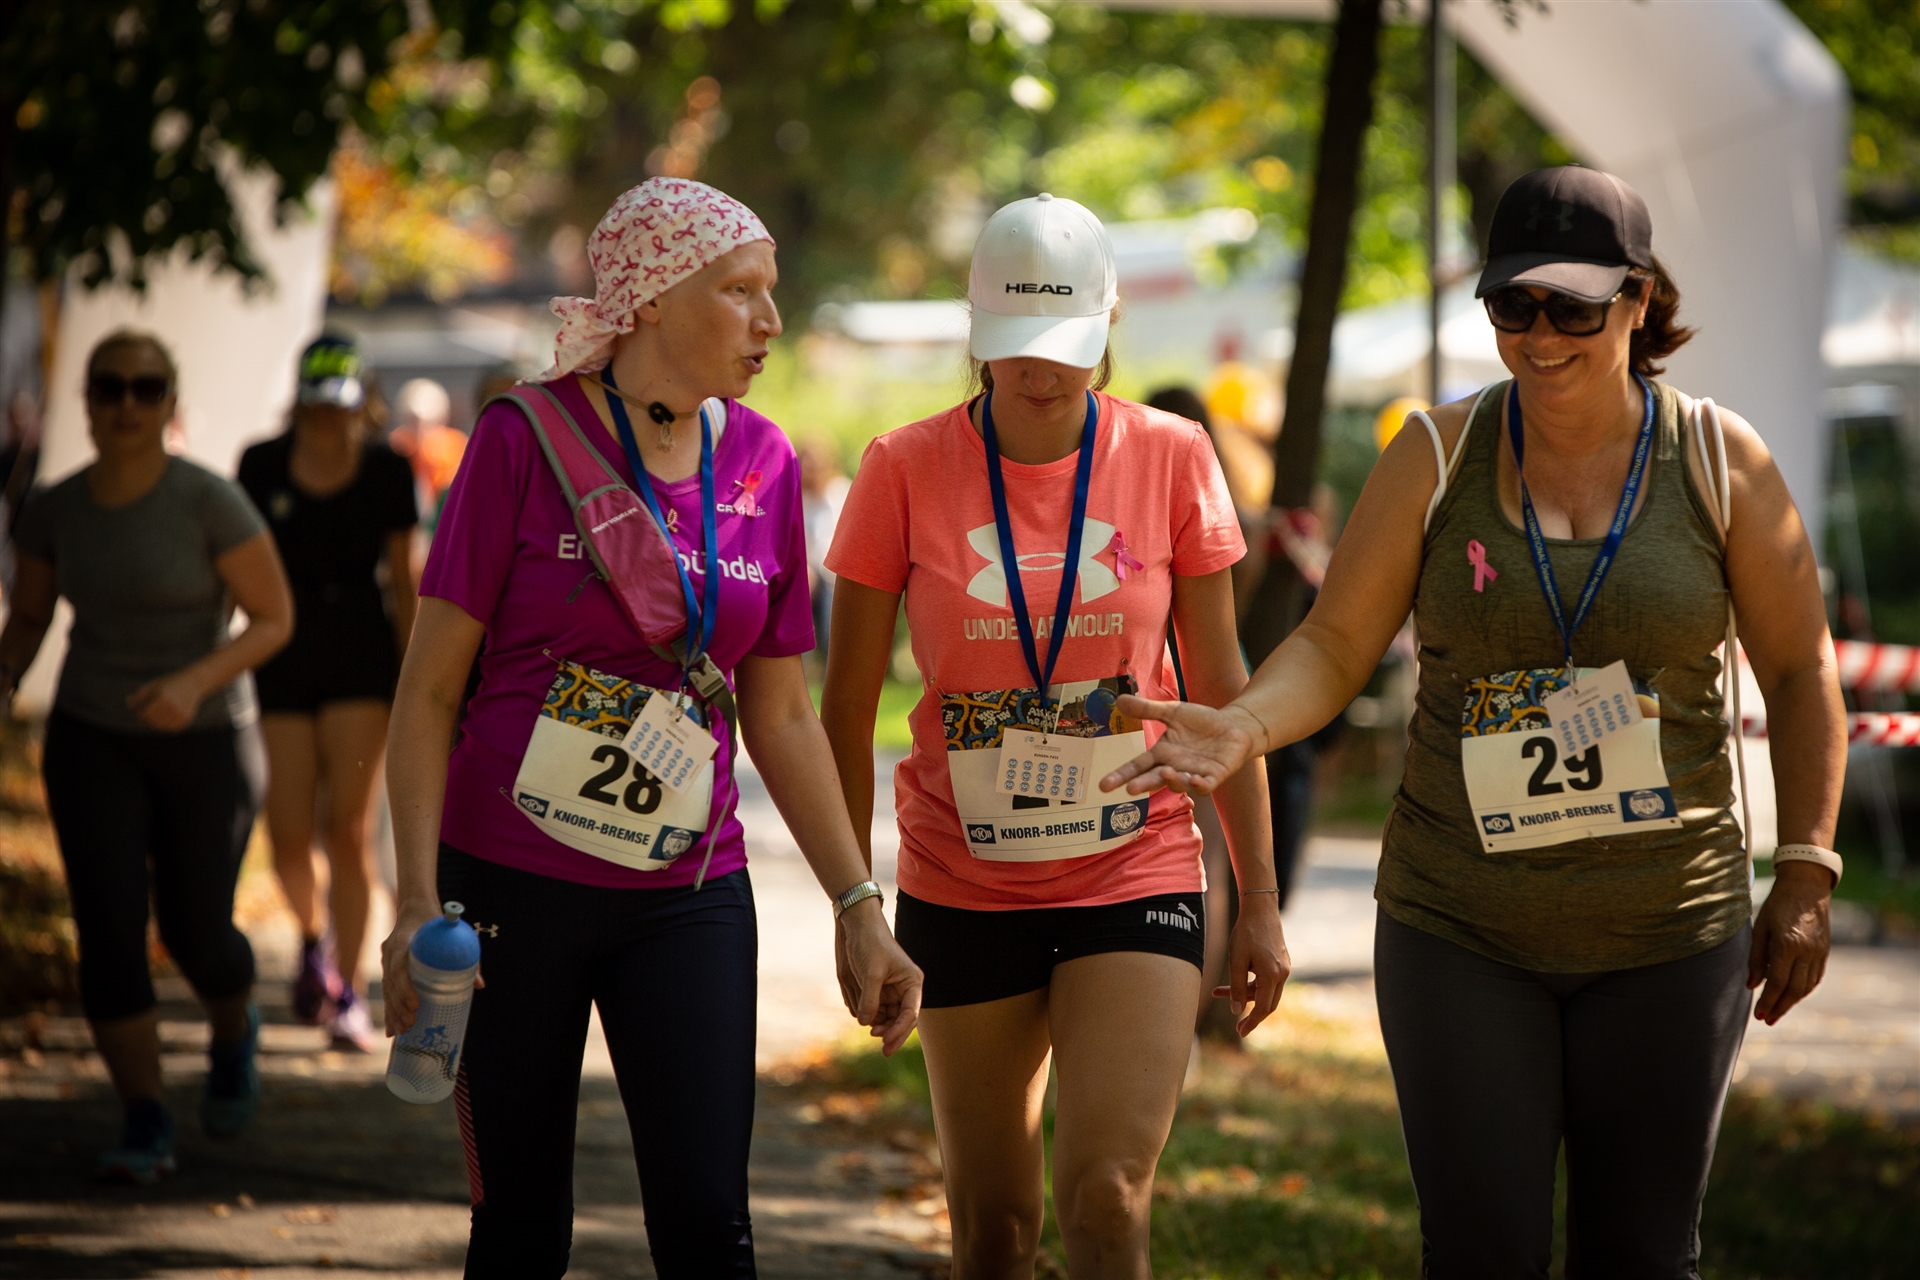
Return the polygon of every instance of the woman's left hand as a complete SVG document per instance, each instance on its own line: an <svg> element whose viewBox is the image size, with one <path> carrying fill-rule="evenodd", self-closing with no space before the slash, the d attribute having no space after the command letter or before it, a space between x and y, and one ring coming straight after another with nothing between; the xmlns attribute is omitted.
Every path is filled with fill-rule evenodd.
<svg viewBox="0 0 1920 1280"><path fill-rule="evenodd" d="M1773 886L1754 920L1747 986L1750 990L1766 983L1754 1008L1755 1018L1773 1026L1821 982L1831 945L1829 913L1833 881L1830 872L1816 864L1796 861L1776 865Z"/></svg>
<svg viewBox="0 0 1920 1280"><path fill-rule="evenodd" d="M836 922L836 967L848 1009L859 1023L870 1028L871 1035L882 1040L882 1055L890 1056L901 1047L916 1025L922 996L923 974L902 949L888 927L877 898L869 898L844 911Z"/></svg>
<svg viewBox="0 0 1920 1280"><path fill-rule="evenodd" d="M165 732L177 732L185 729L191 724L206 693L198 679L184 670L147 682L134 691L127 699L128 706L149 727Z"/></svg>
<svg viewBox="0 0 1920 1280"><path fill-rule="evenodd" d="M1230 998L1237 1018L1236 1031L1244 1039L1276 1009L1291 971L1290 956L1284 940L1277 895L1264 893L1240 896L1239 913L1231 934L1229 961L1230 985L1214 989L1215 998Z"/></svg>

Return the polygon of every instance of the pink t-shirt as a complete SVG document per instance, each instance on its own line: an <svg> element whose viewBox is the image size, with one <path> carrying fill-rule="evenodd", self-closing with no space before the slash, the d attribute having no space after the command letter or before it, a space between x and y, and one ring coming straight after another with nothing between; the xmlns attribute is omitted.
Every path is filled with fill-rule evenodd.
<svg viewBox="0 0 1920 1280"><path fill-rule="evenodd" d="M905 594L907 621L926 692L909 717L915 745L896 773L901 890L936 904L978 909L1101 904L1201 888L1200 840L1187 798L1164 791L1144 798L1094 792L1079 806L988 795L1005 732L1032 723L1033 683L1011 615L989 488L985 447L963 405L874 439L852 485L826 564L832 572L882 591ZM1102 394L1076 597L1053 679L1061 709L1060 732L1094 738L1094 778L1139 749L1141 726L1113 714L1113 698L1134 688L1150 699L1178 696L1163 671L1173 575L1202 576L1234 564L1246 549L1210 440L1193 422ZM1025 594L1043 664L1065 558L1077 453L1038 467L1003 461L1011 523Z"/></svg>
<svg viewBox="0 0 1920 1280"><path fill-rule="evenodd" d="M450 491L423 574L420 593L450 601L487 626L480 681L449 764L441 838L473 856L565 880L600 886L663 888L692 883L706 851L704 838L663 870L642 872L560 844L520 812L510 794L560 659L651 687L678 687L678 669L654 655L632 627L583 550L573 516L525 415L512 406L495 405L481 415ZM715 448L715 495L722 576L711 655L729 680L743 655L782 657L806 652L813 644L798 468L790 442L770 419L729 401L726 426ZM698 593L704 582L698 474L673 484L650 479ZM724 735L715 763L715 844L709 879L745 866L744 832L734 813L737 794ZM546 384L594 436L594 444L629 486L635 481L619 442L604 428L573 377ZM733 502L747 481L760 514L741 515Z"/></svg>

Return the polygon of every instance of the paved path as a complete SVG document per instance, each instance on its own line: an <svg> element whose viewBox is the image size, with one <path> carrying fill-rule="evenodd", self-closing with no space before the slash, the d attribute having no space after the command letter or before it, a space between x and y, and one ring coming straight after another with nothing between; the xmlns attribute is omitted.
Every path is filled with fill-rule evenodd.
<svg viewBox="0 0 1920 1280"><path fill-rule="evenodd" d="M292 932L270 920L253 931L262 961L266 1100L258 1125L236 1144L211 1145L191 1125L206 1033L181 982L163 982L163 1031L174 1110L185 1119L181 1176L152 1191L99 1187L87 1178L94 1154L112 1137L117 1109L77 1018L0 1024L0 1277L219 1277L458 1276L466 1238L466 1187L451 1107L409 1107L390 1098L379 1079L385 1060L329 1052L319 1031L290 1025L284 1000L292 963ZM756 778L744 777L742 794L761 926L761 1089L752 1172L761 1273L775 1280L944 1274L945 1216L934 1158L911 1133L857 1139L819 1122L822 1099L809 1096L794 1063L856 1030L841 1006L832 971L830 908ZM1822 1094L1841 1102L1920 1114L1920 951L1840 946L1818 993L1777 1028L1751 1027L1736 1078L1748 1089ZM1370 982L1376 840L1318 836L1308 844L1306 872L1285 917L1301 1002L1375 1036ZM596 1025L589 1046L579 1119L575 1277L650 1277L632 1154L609 1062ZM890 889L895 858L890 771L881 769L874 845L877 875Z"/></svg>

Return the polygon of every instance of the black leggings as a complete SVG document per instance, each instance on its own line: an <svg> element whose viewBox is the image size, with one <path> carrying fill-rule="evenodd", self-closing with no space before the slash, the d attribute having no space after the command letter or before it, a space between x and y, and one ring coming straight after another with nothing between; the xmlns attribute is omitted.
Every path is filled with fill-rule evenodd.
<svg viewBox="0 0 1920 1280"><path fill-rule="evenodd" d="M443 900L458 900L481 935L484 989L476 991L455 1097L466 1148L473 1208L466 1277L536 1280L565 1274L571 1247L573 1163L581 1066L591 1006L597 1005L634 1140L650 1253L660 1279L755 1276L748 1204L747 1164L754 1110L757 925L747 870L709 881L704 888L606 889L564 881L485 861L442 844L438 887Z"/></svg>
<svg viewBox="0 0 1920 1280"><path fill-rule="evenodd" d="M201 998L218 999L242 994L254 980L254 957L248 941L231 921L235 884L263 791L265 764L256 729L209 729L170 734L135 734L105 730L56 709L47 722L42 772L79 936L81 996L86 1015L99 1022L143 1014L157 1003L146 956L150 893L165 949Z"/></svg>
<svg viewBox="0 0 1920 1280"><path fill-rule="evenodd" d="M1599 974L1539 973L1504 965L1377 912L1375 956L1378 1007L1420 1208L1424 1275L1432 1280L1548 1277L1556 1158L1564 1137L1569 1177L1567 1277L1697 1280L1698 1219L1721 1112L1749 1009L1746 975L1750 928L1701 954L1671 962Z"/></svg>

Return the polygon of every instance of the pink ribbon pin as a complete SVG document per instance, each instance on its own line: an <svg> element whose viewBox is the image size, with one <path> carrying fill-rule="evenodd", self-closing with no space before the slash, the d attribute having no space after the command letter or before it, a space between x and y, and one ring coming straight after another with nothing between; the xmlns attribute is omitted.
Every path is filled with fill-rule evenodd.
<svg viewBox="0 0 1920 1280"><path fill-rule="evenodd" d="M754 470L741 479L734 482L736 488L741 490L732 503L735 513L744 516L755 516L761 513L754 496L762 481L762 471Z"/></svg>
<svg viewBox="0 0 1920 1280"><path fill-rule="evenodd" d="M1128 552L1124 533L1116 530L1111 539L1107 550L1114 554L1117 577L1123 582L1127 579L1130 571L1146 569L1146 565Z"/></svg>
<svg viewBox="0 0 1920 1280"><path fill-rule="evenodd" d="M1467 556L1473 568L1474 574L1473 590L1478 593L1483 592L1486 579L1498 579L1499 573L1487 561L1485 548L1478 540L1470 540L1467 546Z"/></svg>

